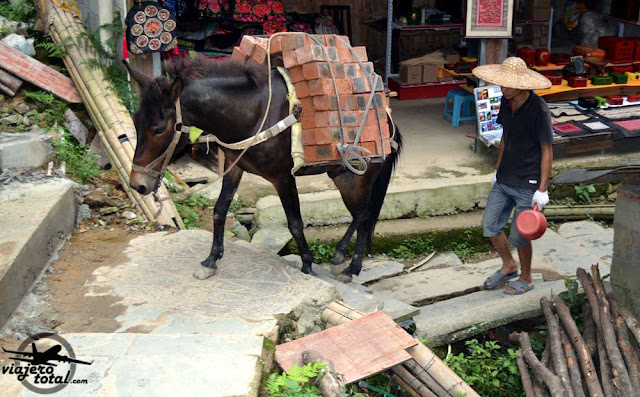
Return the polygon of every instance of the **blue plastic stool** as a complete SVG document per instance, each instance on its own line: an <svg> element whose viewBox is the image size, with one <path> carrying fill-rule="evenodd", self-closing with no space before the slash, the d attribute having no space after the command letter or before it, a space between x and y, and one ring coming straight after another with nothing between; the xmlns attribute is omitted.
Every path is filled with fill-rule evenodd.
<svg viewBox="0 0 640 397"><path fill-rule="evenodd" d="M444 119L451 119L453 127L458 127L461 121L475 121L476 119L474 105L475 103L473 94L463 90L450 90L447 94L445 102L445 105L442 117ZM450 108L450 101L452 102L452 106Z"/></svg>

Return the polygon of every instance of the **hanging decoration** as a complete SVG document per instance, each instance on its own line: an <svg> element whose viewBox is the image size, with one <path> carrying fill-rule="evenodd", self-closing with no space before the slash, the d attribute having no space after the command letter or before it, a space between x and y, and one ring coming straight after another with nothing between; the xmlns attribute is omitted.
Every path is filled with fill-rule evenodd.
<svg viewBox="0 0 640 397"><path fill-rule="evenodd" d="M271 34L286 31L286 21L284 5L281 1L267 0L236 0L234 15L234 19L239 22L250 22L261 23L265 34Z"/></svg>
<svg viewBox="0 0 640 397"><path fill-rule="evenodd" d="M200 16L206 18L219 18L228 15L230 12L230 0L199 0L197 3Z"/></svg>
<svg viewBox="0 0 640 397"><path fill-rule="evenodd" d="M176 32L176 19L166 5L153 1L137 1L127 15L125 22L127 26L126 36L129 44L129 51L134 54L166 51L177 47Z"/></svg>
<svg viewBox="0 0 640 397"><path fill-rule="evenodd" d="M465 36L468 38L512 38L513 14L514 0L466 0L466 13Z"/></svg>

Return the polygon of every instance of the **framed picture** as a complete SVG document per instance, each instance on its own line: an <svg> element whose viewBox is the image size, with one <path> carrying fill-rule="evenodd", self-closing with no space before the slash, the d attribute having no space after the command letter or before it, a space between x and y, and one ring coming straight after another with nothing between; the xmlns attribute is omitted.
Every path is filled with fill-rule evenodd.
<svg viewBox="0 0 640 397"><path fill-rule="evenodd" d="M465 34L467 38L512 38L513 16L514 12L513 8L514 0L466 0L466 13Z"/></svg>

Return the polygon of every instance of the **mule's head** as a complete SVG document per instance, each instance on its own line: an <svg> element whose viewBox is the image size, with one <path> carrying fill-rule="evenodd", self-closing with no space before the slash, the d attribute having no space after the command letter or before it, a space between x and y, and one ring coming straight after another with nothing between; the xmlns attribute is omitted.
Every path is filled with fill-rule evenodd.
<svg viewBox="0 0 640 397"><path fill-rule="evenodd" d="M141 92L140 106L133 116L137 137L137 143L133 160L134 166L130 175L130 187L144 196L155 191L161 179L158 175L161 170L163 161L159 161L150 166L156 159L164 154L171 143L175 133L176 114L175 103L182 93L184 84L182 79L178 77L171 84L164 78L151 79L124 62L132 78L140 84Z"/></svg>

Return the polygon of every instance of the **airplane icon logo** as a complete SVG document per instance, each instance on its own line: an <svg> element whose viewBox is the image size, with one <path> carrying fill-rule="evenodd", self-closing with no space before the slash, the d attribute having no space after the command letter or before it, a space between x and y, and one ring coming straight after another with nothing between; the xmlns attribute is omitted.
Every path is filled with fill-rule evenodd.
<svg viewBox="0 0 640 397"><path fill-rule="evenodd" d="M31 343L32 348L32 352L20 351L13 351L2 348L4 352L19 355L24 357L9 357L9 359L30 363L32 365L39 365L58 366L48 361L55 361L72 364L71 363L87 365L90 365L94 362L89 362L67 357L67 356L58 354L63 347L59 344L52 347L45 351L38 351L34 342ZM32 358L23 358L25 357L30 357Z"/></svg>

